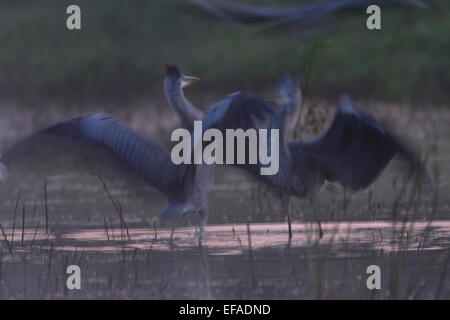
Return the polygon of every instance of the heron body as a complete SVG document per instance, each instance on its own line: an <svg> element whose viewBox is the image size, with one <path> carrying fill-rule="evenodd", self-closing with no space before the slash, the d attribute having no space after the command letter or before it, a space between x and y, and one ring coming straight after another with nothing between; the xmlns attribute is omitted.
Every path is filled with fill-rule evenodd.
<svg viewBox="0 0 450 320"><path fill-rule="evenodd" d="M172 108L176 111L184 128L192 132L193 130L194 121L201 120L204 115L202 111L197 108L185 98L182 88L189 84L200 80L196 77L188 76L183 75L178 67L174 65L166 65L166 76L164 80L164 88L167 99ZM161 214L162 217L175 217L183 214L195 212L200 215L200 235L202 235L209 216L208 194L212 188L214 177L214 165L200 164L195 166L195 172L193 181L188 194L189 201L181 213L177 210L173 210L169 205Z"/></svg>

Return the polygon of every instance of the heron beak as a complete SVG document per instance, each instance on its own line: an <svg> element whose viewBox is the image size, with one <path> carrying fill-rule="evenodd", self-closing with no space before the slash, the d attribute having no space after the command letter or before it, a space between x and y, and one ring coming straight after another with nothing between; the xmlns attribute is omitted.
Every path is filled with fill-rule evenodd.
<svg viewBox="0 0 450 320"><path fill-rule="evenodd" d="M200 81L200 79L196 77L192 76L183 75L181 84L182 88L193 83Z"/></svg>
<svg viewBox="0 0 450 320"><path fill-rule="evenodd" d="M190 84L200 81L200 79L198 77L192 76L183 75L183 81L184 81Z"/></svg>

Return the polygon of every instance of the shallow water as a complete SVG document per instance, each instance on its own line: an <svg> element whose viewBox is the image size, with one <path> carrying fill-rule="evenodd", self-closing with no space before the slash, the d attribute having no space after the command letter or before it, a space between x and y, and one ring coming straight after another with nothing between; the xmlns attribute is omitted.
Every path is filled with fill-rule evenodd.
<svg viewBox="0 0 450 320"><path fill-rule="evenodd" d="M289 241L286 223L262 223L223 225L211 225L206 228L206 236L200 244L194 227L178 227L173 231L169 228L131 228L127 229L73 228L46 233L39 229L4 229L3 234L9 242L3 241L0 257L0 298L130 298L147 299L176 298L202 298L233 299L262 298L266 299L339 298L375 299L394 298L450 298L450 280L444 276L448 269L450 234L450 221L419 222L394 224L390 221L357 221L350 223L323 223L324 236L319 241L316 225L308 223L293 223L293 238ZM365 286L367 266L374 264L380 266L382 273L382 289L376 292L368 290ZM65 268L69 265L78 265L82 271L82 290L68 291L64 283L67 278Z"/></svg>

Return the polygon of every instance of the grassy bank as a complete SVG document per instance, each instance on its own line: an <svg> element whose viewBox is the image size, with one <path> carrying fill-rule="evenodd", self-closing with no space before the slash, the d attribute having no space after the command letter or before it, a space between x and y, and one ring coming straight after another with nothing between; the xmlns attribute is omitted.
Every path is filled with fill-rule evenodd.
<svg viewBox="0 0 450 320"><path fill-rule="evenodd" d="M188 73L198 75L211 87L253 88L272 84L285 70L292 70L300 75L303 86L309 85L311 94L332 96L346 90L365 98L444 103L450 98L450 36L450 20L448 14L423 10L382 10L382 31L370 31L365 28L365 14L348 17L337 18L336 23L339 27L302 37L298 35L274 35L262 33L260 28L235 28L202 18L191 16L180 10L180 1L122 1L116 0L78 1L82 11L82 31L67 31L65 24L68 1L42 1L1 1L0 9L0 89L20 94L53 94L72 97L100 96L114 94L133 96L160 89L164 62L178 63ZM258 1L258 3L294 4L300 1ZM450 3L442 1L443 7L450 10Z"/></svg>

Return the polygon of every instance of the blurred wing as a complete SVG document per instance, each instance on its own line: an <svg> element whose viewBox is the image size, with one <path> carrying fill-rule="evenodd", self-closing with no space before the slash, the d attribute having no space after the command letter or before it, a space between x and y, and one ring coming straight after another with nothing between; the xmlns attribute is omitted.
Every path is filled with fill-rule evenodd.
<svg viewBox="0 0 450 320"><path fill-rule="evenodd" d="M265 8L239 4L235 3L220 2L216 1L194 0L189 1L196 6L206 15L212 18L223 20L228 22L232 22L246 24L251 24L260 23L277 19L285 18L293 14L294 8Z"/></svg>
<svg viewBox="0 0 450 320"><path fill-rule="evenodd" d="M424 8L428 7L423 1L419 0L351 0L333 1L314 3L289 8L283 7L258 7L226 2L198 0L190 0L201 12L209 17L231 23L238 24L258 24L270 22L275 23L276 28L278 23L291 26L294 25L300 28L312 28L323 24L319 24L311 23L315 20L328 16L336 12L352 12L356 9L365 9L370 5L388 6L397 5L409 5Z"/></svg>
<svg viewBox="0 0 450 320"><path fill-rule="evenodd" d="M273 114L273 107L261 97L252 94L239 92L230 95L226 98L218 102L210 107L208 112L204 117L202 121L203 127L203 131L210 128L220 129L225 136L225 129L236 129L240 128L244 130L251 129L249 128L259 129L253 120L256 119L262 121L266 120L267 114Z"/></svg>
<svg viewBox="0 0 450 320"><path fill-rule="evenodd" d="M132 169L146 180L150 185L171 197L178 197L182 195L185 179L190 171L187 165L174 165L169 154L152 141L144 138L128 127L117 120L107 115L100 114L87 117L76 118L50 127L14 146L4 154L1 160L9 167L9 163L13 164L18 155L22 157L30 155L21 151L24 145L31 145L35 153L39 153L40 149L52 149L54 146L39 145L40 141L49 141L45 138L55 138L59 141L58 148L59 153L71 153L72 146L80 156L83 149L88 150L88 157L94 158L102 153L108 152L109 157L103 159L104 162L112 162L118 160L128 168ZM56 158L57 151L55 149L54 153Z"/></svg>
<svg viewBox="0 0 450 320"><path fill-rule="evenodd" d="M392 135L381 128L377 122L370 116L356 112L350 105L348 100L344 97L342 107L335 117L330 127L321 137L311 143L291 142L289 146L294 155L294 165L305 159L313 161L321 170L327 180L332 181L337 180L344 186L356 191L365 188L371 184L397 153L412 163L417 164L417 158L412 151Z"/></svg>
<svg viewBox="0 0 450 320"><path fill-rule="evenodd" d="M202 121L203 131L213 128L220 130L224 138L224 157L223 161L225 164L225 156L227 152L225 142L227 129L241 129L245 131L249 129L260 129L259 125L254 121L264 122L268 122L269 117L274 113L272 106L263 98L259 96L247 93L234 93L210 107L208 112L204 117ZM260 169L259 161L255 164L249 164L249 148L248 141L246 141L245 148L246 155L245 164L237 164L237 146L235 143L235 154L234 164L243 169L252 173L259 175Z"/></svg>

